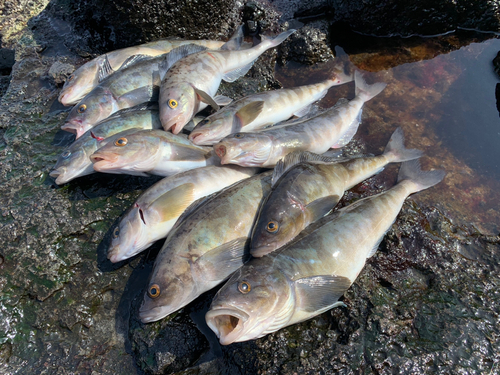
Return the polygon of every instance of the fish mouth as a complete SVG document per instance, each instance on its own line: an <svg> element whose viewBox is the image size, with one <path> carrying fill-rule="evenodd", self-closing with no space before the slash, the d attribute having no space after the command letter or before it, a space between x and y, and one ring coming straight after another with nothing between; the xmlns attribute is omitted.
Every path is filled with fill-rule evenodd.
<svg viewBox="0 0 500 375"><path fill-rule="evenodd" d="M143 323L148 323L156 321L161 319L169 315L178 309L173 309L169 306L160 306L148 309L144 309L143 305L139 310L139 317Z"/></svg>
<svg viewBox="0 0 500 375"><path fill-rule="evenodd" d="M239 340L241 338L245 325L249 318L248 314L238 309L232 308L220 308L218 309L214 309L207 312L205 317L207 324L217 336L222 345L228 345Z"/></svg>
<svg viewBox="0 0 500 375"><path fill-rule="evenodd" d="M62 125L61 128L63 130L71 133L76 134L76 140L86 132L83 128L82 122L78 121L74 121L76 122L68 122Z"/></svg>
<svg viewBox="0 0 500 375"><path fill-rule="evenodd" d="M271 252L277 249L280 246L278 246L274 244L270 244L266 245L260 245L250 249L250 253L253 257L258 258L270 253Z"/></svg>
<svg viewBox="0 0 500 375"><path fill-rule="evenodd" d="M224 164L225 164L224 159L227 153L227 147L221 144L217 144L219 145L214 146L214 150L217 156L221 159L221 163Z"/></svg>
<svg viewBox="0 0 500 375"><path fill-rule="evenodd" d="M220 141L220 137L219 139L212 137L211 137L205 133L201 132L194 132L190 134L189 139L196 145L206 145L208 146L213 145L219 141Z"/></svg>
<svg viewBox="0 0 500 375"><path fill-rule="evenodd" d="M200 138L199 137L203 135L203 133L199 132L194 132L190 134L188 138L192 142L197 145L200 144L197 142L200 142ZM197 141L196 138L198 138L199 139Z"/></svg>
<svg viewBox="0 0 500 375"><path fill-rule="evenodd" d="M66 169L61 167L56 169L55 169L49 173L49 176L55 178L55 182L57 185L61 185L69 181L69 176L66 176Z"/></svg>
<svg viewBox="0 0 500 375"><path fill-rule="evenodd" d="M99 172L103 172L112 167L112 164L117 161L117 157L114 155L106 155L95 153L90 156L90 160L92 161L94 170Z"/></svg>
<svg viewBox="0 0 500 375"><path fill-rule="evenodd" d="M75 104L78 103L78 98L75 98L71 99L71 94L68 92L62 92L59 96L58 98L59 102L65 106L70 106Z"/></svg>
<svg viewBox="0 0 500 375"><path fill-rule="evenodd" d="M120 250L119 247L115 246L116 247L112 247L108 250L107 257L112 263L116 263L126 259L128 258L123 255L124 254L120 254Z"/></svg>

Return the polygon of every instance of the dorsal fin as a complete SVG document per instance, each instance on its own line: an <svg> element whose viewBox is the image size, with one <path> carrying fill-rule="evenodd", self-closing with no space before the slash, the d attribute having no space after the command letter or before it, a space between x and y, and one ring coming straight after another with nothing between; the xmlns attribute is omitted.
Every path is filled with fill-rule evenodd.
<svg viewBox="0 0 500 375"><path fill-rule="evenodd" d="M173 49L166 55L164 60L159 64L159 74L162 81L170 67L182 58L195 53L207 50L207 48L199 45L191 44L187 44Z"/></svg>
<svg viewBox="0 0 500 375"><path fill-rule="evenodd" d="M274 169L272 177L272 186L274 186L280 177L284 174L290 169L294 166L300 163L307 162L335 163L339 162L338 158L327 157L310 152L306 151L295 151L288 154L283 158L279 160Z"/></svg>
<svg viewBox="0 0 500 375"><path fill-rule="evenodd" d="M109 62L109 60L106 54L105 54L103 59L100 61L98 69L98 81L99 83L103 81L107 77L115 72L112 68Z"/></svg>

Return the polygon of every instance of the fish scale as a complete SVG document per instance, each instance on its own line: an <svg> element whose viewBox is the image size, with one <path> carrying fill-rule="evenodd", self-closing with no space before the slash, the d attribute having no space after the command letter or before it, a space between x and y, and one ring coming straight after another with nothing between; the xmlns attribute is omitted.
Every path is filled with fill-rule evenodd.
<svg viewBox="0 0 500 375"><path fill-rule="evenodd" d="M342 99L334 106L313 117L303 120L298 120L269 128L256 133L238 133L227 136L214 146L215 151L220 158L222 164L237 164L243 166L251 166L272 167L285 155L296 150L308 151L320 154L325 152L330 148L338 148L348 143L356 132L360 122L361 110L364 103L378 94L385 88L385 84L379 83L368 85L358 71L355 71L356 97L350 101Z"/></svg>
<svg viewBox="0 0 500 375"><path fill-rule="evenodd" d="M181 58L173 64L162 79L160 90L160 119L165 130L171 129L176 135L194 115L208 105L217 106L217 102L213 98L217 91L222 79L230 83L246 73L256 59L267 49L277 46L296 30L289 30L272 39L266 39L256 46L243 50L228 50L206 51L197 52Z"/></svg>
<svg viewBox="0 0 500 375"><path fill-rule="evenodd" d="M260 129L265 126L280 122L289 118L293 115L303 116L312 103L322 98L330 87L350 81L353 79L339 70L334 70L330 79L314 84L285 89L263 92L248 96L230 104L207 118L195 127L190 135L190 139L196 144L206 145L213 144L231 133L240 132L248 132ZM262 103L258 113L251 107L252 103ZM304 107L306 111L302 113Z"/></svg>
<svg viewBox="0 0 500 375"><path fill-rule="evenodd" d="M206 316L207 325L219 336L221 344L226 345L235 342L258 338L267 333L311 318L340 304L338 300L354 281L363 268L367 258L374 254L385 234L394 222L406 198L411 194L430 187L441 181L445 175L443 171L421 172L418 159L402 163L397 185L383 193L363 199L341 209L309 226L291 243L261 258L253 258L239 269L217 293ZM280 317L281 325L274 322L276 316Z"/></svg>
<svg viewBox="0 0 500 375"><path fill-rule="evenodd" d="M311 223L319 219L332 210L346 191L367 178L379 172L389 163L406 161L418 158L422 155L421 151L413 149L406 149L404 145L404 138L402 129L398 127L391 137L382 155L370 157L358 157L349 160L324 157L319 155L307 152L295 152L290 154L277 164L273 176L273 190L262 205L252 236L251 252L253 256L260 257L284 245L290 241ZM269 229L270 222L273 226Z"/></svg>

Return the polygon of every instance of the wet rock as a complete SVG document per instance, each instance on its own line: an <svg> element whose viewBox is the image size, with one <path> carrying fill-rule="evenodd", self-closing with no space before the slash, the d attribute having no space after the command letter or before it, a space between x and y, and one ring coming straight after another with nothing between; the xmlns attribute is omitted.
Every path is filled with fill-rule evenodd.
<svg viewBox="0 0 500 375"><path fill-rule="evenodd" d="M208 343L206 338L198 329L189 316L181 312L180 313L154 323L143 324L134 316L131 322L130 333L132 348L135 354L138 366L147 373L154 374L161 374L178 372L194 365L204 352L208 351Z"/></svg>
<svg viewBox="0 0 500 375"><path fill-rule="evenodd" d="M280 57L280 61L283 65L288 61L292 61L309 65L326 62L332 59L334 55L329 45L328 35L317 28L306 25L293 34L284 43L283 41L282 53Z"/></svg>

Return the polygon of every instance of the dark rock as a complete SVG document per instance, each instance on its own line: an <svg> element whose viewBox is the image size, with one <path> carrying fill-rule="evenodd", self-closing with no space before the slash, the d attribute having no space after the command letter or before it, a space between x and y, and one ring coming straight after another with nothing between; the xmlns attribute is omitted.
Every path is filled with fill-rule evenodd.
<svg viewBox="0 0 500 375"><path fill-rule="evenodd" d="M332 59L334 56L328 42L329 42L328 35L316 28L306 25L290 36L287 40L283 42L283 47L279 50L283 51L280 56L280 61L283 65L288 61L292 61L309 65L326 62Z"/></svg>

